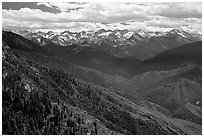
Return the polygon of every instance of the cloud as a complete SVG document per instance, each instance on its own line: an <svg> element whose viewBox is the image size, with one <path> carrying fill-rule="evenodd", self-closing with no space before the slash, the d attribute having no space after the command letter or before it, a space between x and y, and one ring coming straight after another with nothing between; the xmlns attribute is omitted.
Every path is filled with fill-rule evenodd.
<svg viewBox="0 0 204 137"><path fill-rule="evenodd" d="M147 25L150 26L154 27L169 28L176 28L180 26L182 22L178 20L171 20L167 18L155 18L157 19L152 19L148 21L146 21Z"/></svg>
<svg viewBox="0 0 204 137"><path fill-rule="evenodd" d="M39 5L43 5L47 7L52 8L54 6L52 6L47 2L40 2L36 4Z"/></svg>
<svg viewBox="0 0 204 137"><path fill-rule="evenodd" d="M94 30L102 28L109 29L129 29L133 30L142 28L144 29L151 30L158 29L164 31L173 28L187 29L187 28L198 32L202 32L202 17L201 19L202 11L202 3L155 3L120 3L122 2L114 3L99 3L101 2L93 3L60 3L42 2L36 4L39 5L59 10L61 12L57 13L45 12L39 9L23 8L16 10L12 10L2 9L2 21L3 27L8 27L15 29L20 29L45 30L57 30L66 29L74 31L85 30Z"/></svg>
<svg viewBox="0 0 204 137"><path fill-rule="evenodd" d="M176 2L178 3L173 2L175 3L167 2L169 3L160 3L153 5L153 9L151 13L155 15L158 15L171 18L202 18L202 3L200 2L190 3Z"/></svg>
<svg viewBox="0 0 204 137"><path fill-rule="evenodd" d="M47 7L55 7L62 12L65 12L71 10L79 9L83 9L83 8L88 6L90 4L84 3L69 2L57 2L59 3L55 2L40 2L36 4L39 5L43 5Z"/></svg>

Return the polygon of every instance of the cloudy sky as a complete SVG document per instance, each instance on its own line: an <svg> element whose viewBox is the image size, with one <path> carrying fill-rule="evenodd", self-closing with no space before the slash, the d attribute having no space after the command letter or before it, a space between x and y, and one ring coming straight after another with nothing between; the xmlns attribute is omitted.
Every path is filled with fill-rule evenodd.
<svg viewBox="0 0 204 137"><path fill-rule="evenodd" d="M50 30L57 31L68 30L72 31L93 30L97 30L102 28L107 29L124 29L135 30L140 29L152 31L167 31L173 28L182 29L188 31L197 32L202 33L202 2L180 3L171 2L165 3L140 3L130 2L132 3L116 2L112 3L106 2L95 3L91 2L84 2L78 3L74 2L68 3L38 2L2 2L2 24L3 28L15 30L28 30L39 31L37 30L46 31Z"/></svg>

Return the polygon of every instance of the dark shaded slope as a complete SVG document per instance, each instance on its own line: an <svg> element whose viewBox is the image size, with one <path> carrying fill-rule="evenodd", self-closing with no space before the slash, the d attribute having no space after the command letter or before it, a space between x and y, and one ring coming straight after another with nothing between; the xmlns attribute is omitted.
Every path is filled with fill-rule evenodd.
<svg viewBox="0 0 204 137"><path fill-rule="evenodd" d="M31 41L19 35L12 32L4 31L2 33L2 39L3 43L5 43L10 47L14 49L20 50L28 52L36 52L46 55L51 55L51 53L46 48L42 47L34 42Z"/></svg>
<svg viewBox="0 0 204 137"><path fill-rule="evenodd" d="M198 64L201 64L202 62L202 43L200 40L199 42L189 43L182 46L165 51L160 54L156 56L151 59L144 61L146 63L157 63L172 64L174 65L180 63L190 62Z"/></svg>

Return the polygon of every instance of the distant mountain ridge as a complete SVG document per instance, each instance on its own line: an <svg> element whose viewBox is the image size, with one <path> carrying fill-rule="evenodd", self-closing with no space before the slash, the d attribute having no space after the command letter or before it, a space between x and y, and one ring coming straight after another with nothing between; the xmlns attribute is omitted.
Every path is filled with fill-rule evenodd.
<svg viewBox="0 0 204 137"><path fill-rule="evenodd" d="M202 35L198 34L190 33L176 29L173 29L170 31L162 33L160 32L147 32L142 30L130 31L126 29L124 30L109 30L101 29L97 31L91 31L71 32L67 30L58 34L54 32L50 31L46 33L43 32L21 31L14 32L43 46L51 42L58 45L63 46L69 46L74 44L84 48L88 47L92 47L98 50L110 53L115 56L124 57L133 57L141 59L148 59L161 52L181 45L187 43L199 41L202 39Z"/></svg>

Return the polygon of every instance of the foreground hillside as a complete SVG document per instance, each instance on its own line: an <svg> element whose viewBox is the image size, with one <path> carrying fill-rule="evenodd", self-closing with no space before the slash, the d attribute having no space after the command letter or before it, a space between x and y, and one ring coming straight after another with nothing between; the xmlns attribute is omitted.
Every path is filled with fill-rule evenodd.
<svg viewBox="0 0 204 137"><path fill-rule="evenodd" d="M9 47L3 42L2 61L2 77L3 81L2 90L2 120L2 128L3 134L201 134L201 125L186 121L169 117L163 114L152 105L144 100L136 101L120 95L120 91L112 90L91 84L77 79L61 71L44 67L28 59L19 56Z"/></svg>

